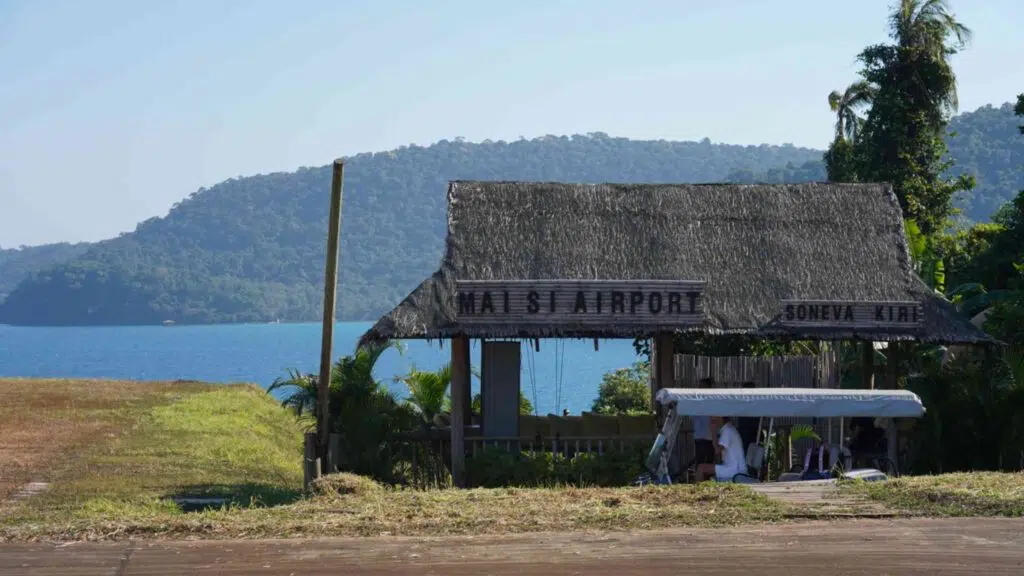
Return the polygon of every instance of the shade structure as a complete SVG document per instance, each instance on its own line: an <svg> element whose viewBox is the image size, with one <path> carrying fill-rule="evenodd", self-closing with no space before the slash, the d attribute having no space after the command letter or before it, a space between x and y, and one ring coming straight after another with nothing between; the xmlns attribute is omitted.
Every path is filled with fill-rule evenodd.
<svg viewBox="0 0 1024 576"><path fill-rule="evenodd" d="M679 415L694 416L767 417L777 418L794 417L832 418L841 417L918 418L924 415L925 408L917 395L907 390L852 390L784 388L738 389L706 389L667 388L657 391L656 402L667 407L672 405Z"/></svg>
<svg viewBox="0 0 1024 576"><path fill-rule="evenodd" d="M917 341L944 343L987 343L993 339L960 315L914 273L899 203L890 185L822 183L755 185L723 184L585 184L541 182L453 181L448 186L448 228L445 252L438 269L362 336L361 343L393 339L502 338L631 338L663 333L743 334L763 338L790 338L814 340ZM563 297L573 282L587 283L587 310L602 309L596 298L600 283L639 283L649 288L655 283L683 281L701 283L700 321L683 326L648 324L612 314L583 321L540 322L515 310L492 321L462 321L458 296L460 283L542 282L545 305L550 282L563 287ZM847 322L840 302L865 307L878 302L912 302L921 312L920 323ZM824 322L786 322L787 302L827 303L808 306L808 321L820 312ZM494 306L508 308L504 294L516 295L517 286L495 292ZM668 295L660 301L639 299L640 305L668 303ZM610 311L607 293L603 310Z"/></svg>

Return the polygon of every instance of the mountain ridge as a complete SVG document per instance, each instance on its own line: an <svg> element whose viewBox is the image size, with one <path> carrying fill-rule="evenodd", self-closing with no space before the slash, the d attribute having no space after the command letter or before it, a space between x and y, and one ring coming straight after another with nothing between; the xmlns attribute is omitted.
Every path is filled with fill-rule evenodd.
<svg viewBox="0 0 1024 576"><path fill-rule="evenodd" d="M174 205L165 216L146 219L131 232L96 243L76 246L63 261L40 259L38 267L20 265L25 276L0 304L0 323L27 325L88 325L157 324L169 319L183 324L319 320L321 302L330 166L318 166L230 179L198 190ZM820 150L789 145L727 145L702 141L631 140L599 133L471 143L458 138L424 146L412 145L386 151L361 153L346 158L338 317L347 320L373 320L410 292L440 261L446 222L445 188L449 180L548 180L574 182L652 182L791 181L824 180ZM1024 145L1017 144L1015 127L1002 137L1003 126L1015 126L1011 108L986 106L957 117L951 127L963 135L951 139L951 155L965 159L960 170L979 170L979 192L962 202L973 216L987 216L1024 181ZM0 282L11 278L0 263Z"/></svg>

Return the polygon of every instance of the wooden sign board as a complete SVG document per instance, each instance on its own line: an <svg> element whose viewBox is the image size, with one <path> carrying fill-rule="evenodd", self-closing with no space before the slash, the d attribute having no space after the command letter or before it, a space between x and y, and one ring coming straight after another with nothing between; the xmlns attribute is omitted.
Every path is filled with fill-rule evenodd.
<svg viewBox="0 0 1024 576"><path fill-rule="evenodd" d="M910 301L882 301L878 302L860 301L788 300L783 302L781 321L783 325L797 327L857 328L865 329L876 328L911 328L920 326L923 320L923 310L920 302Z"/></svg>
<svg viewBox="0 0 1024 576"><path fill-rule="evenodd" d="M643 280L456 280L455 308L457 322L464 323L503 324L597 325L613 323L618 324L662 326L695 326L703 323L703 296L705 285L703 281Z"/></svg>

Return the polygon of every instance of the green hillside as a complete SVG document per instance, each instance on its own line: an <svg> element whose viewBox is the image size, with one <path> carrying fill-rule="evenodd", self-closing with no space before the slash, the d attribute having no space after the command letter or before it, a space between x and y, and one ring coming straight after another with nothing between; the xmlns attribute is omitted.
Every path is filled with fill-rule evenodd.
<svg viewBox="0 0 1024 576"><path fill-rule="evenodd" d="M89 245L85 243L76 244L62 243L7 249L0 248L0 304L4 301L8 293L12 291L18 284L34 273L52 268L69 261L84 253Z"/></svg>
<svg viewBox="0 0 1024 576"><path fill-rule="evenodd" d="M187 323L311 321L319 319L330 171L329 166L229 180L197 192L173 207L167 216L143 221L133 233L92 245L63 245L0 251L0 301L0 323L27 325L157 324L165 320ZM820 151L789 146L736 146L697 142L636 141L596 134L503 142L469 143L459 140L350 157L346 166L339 316L348 320L372 319L396 303L438 266L445 228L445 188L452 179L488 179L643 182L794 182L825 179ZM988 106L956 117L951 124L950 153L957 163L953 170L975 173L978 187L957 201L967 219L983 221L1024 186L1024 139L1019 138L1012 106Z"/></svg>
<svg viewBox="0 0 1024 576"><path fill-rule="evenodd" d="M975 189L955 200L963 218L970 222L987 222L995 212L1024 188L1024 139L1020 139L1017 127L1019 119L1015 117L1012 104L1006 103L999 107L987 106L953 117L949 127L951 135L947 140L950 158L955 161L951 174L972 173L978 181ZM731 182L789 182L818 181L826 179L824 166L820 158L811 162L777 167L761 172L750 169L733 171L726 177Z"/></svg>
<svg viewBox="0 0 1024 576"><path fill-rule="evenodd" d="M90 246L88 251L55 268L43 269L12 291L0 308L0 323L32 325L156 324L166 320L187 323L289 321L317 320L320 313L330 171L327 166L230 180L197 192L174 207L166 217L146 220L132 233ZM735 169L763 170L792 163L803 163L820 157L820 151L786 146L734 146L697 142L634 141L597 134L585 136L548 137L510 142L443 141L428 147L410 146L388 152L356 155L347 161L343 212L339 315L345 319L371 319L393 306L439 265L445 228L446 183L454 179L506 179L574 181L677 182L719 181Z"/></svg>

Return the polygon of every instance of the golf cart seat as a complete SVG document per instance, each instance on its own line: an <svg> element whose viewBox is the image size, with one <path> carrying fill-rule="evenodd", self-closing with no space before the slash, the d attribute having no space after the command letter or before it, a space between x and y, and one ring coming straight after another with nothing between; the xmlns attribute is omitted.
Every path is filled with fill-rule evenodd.
<svg viewBox="0 0 1024 576"><path fill-rule="evenodd" d="M747 448L745 459L748 470L744 473L737 474L733 477L732 482L737 483L760 483L760 473L764 460L765 452L764 447L760 446L757 442L752 442Z"/></svg>

